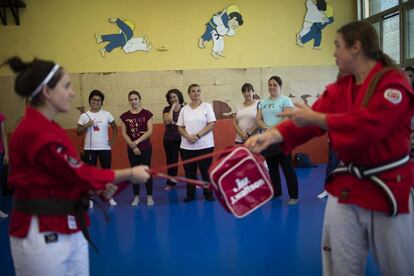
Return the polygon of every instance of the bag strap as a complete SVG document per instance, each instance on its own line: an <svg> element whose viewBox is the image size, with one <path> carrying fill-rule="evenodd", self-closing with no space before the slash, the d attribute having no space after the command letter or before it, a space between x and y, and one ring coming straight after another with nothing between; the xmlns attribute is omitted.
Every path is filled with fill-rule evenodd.
<svg viewBox="0 0 414 276"><path fill-rule="evenodd" d="M368 104L373 95L377 85L379 81L383 76L383 75L392 70L396 68L393 67L386 67L377 72L371 80L366 93L364 96L362 103L362 107L366 107Z"/></svg>
<svg viewBox="0 0 414 276"><path fill-rule="evenodd" d="M168 165L162 166L152 169L149 170L149 173L153 176L155 176L167 179L174 180L181 182L185 182L188 184L190 184L203 187L204 188L208 188L210 187L210 183L204 181L191 179L183 177L175 176L171 176L167 174L160 172L162 170L171 168L186 164L191 163L209 158L214 156L221 155L227 153L229 153L234 150L234 147L230 147L222 150L213 151L212 153L205 154L200 156L188 159L184 161L180 161L176 163Z"/></svg>
<svg viewBox="0 0 414 276"><path fill-rule="evenodd" d="M85 134L81 136L81 151L82 151L86 150L84 148L85 145L86 131ZM92 150L92 130L90 130L89 140L90 144L89 150ZM92 119L87 112L83 112L81 115L85 114L89 119L89 120L93 120Z"/></svg>

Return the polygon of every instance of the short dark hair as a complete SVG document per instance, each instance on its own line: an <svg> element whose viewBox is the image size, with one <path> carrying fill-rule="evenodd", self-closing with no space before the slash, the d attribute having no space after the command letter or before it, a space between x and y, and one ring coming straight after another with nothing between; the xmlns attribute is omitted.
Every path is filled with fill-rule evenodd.
<svg viewBox="0 0 414 276"><path fill-rule="evenodd" d="M200 85L194 83L192 84L188 87L187 92L190 93L191 89L195 87L200 87Z"/></svg>
<svg viewBox="0 0 414 276"><path fill-rule="evenodd" d="M89 104L91 101L92 97L97 96L101 98L101 100L102 104L103 104L105 96L104 95L100 90L94 89L94 91L93 89L89 95Z"/></svg>
<svg viewBox="0 0 414 276"><path fill-rule="evenodd" d="M238 21L239 26L243 25L243 21L244 22L242 18L242 15L240 13L236 12L233 12L228 15L229 19L236 18L237 23Z"/></svg>
<svg viewBox="0 0 414 276"><path fill-rule="evenodd" d="M35 106L39 104L43 101L40 93L36 95L32 98L30 98L32 94L37 88L45 79L54 67L57 64L53 63L55 62L38 59L34 59L30 62L25 62L20 58L15 56L5 61L2 65L7 64L11 68L13 72L17 73L17 76L15 80L15 90L16 94L20 96L29 100L31 105ZM59 68L49 81L45 84L49 87L53 89L62 77L64 73L63 68L59 66Z"/></svg>
<svg viewBox="0 0 414 276"><path fill-rule="evenodd" d="M327 4L325 0L317 0L316 2L316 6L319 11L326 11L327 7Z"/></svg>
<svg viewBox="0 0 414 276"><path fill-rule="evenodd" d="M414 67L412 66L408 66L404 68L404 71L409 72L410 72L414 73Z"/></svg>
<svg viewBox="0 0 414 276"><path fill-rule="evenodd" d="M128 95L128 99L129 99L131 95L137 95L139 99L140 100L141 100L141 96L139 92L134 90L133 90L129 92Z"/></svg>
<svg viewBox="0 0 414 276"><path fill-rule="evenodd" d="M272 80L274 80L278 83L281 88L282 86L282 79L278 76L271 76L268 81L268 83Z"/></svg>
<svg viewBox="0 0 414 276"><path fill-rule="evenodd" d="M171 105L170 98L171 94L176 94L178 98L180 104L182 105L184 103L184 99L182 93L177 89L172 89L168 91L165 96L168 104Z"/></svg>
<svg viewBox="0 0 414 276"><path fill-rule="evenodd" d="M253 91L254 93L254 89L252 84L248 83L244 83L242 87L241 86L241 90L242 92Z"/></svg>

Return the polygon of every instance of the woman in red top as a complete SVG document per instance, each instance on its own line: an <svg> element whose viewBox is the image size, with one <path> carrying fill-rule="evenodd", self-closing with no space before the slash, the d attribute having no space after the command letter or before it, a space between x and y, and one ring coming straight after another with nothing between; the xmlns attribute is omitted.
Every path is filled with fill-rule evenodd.
<svg viewBox="0 0 414 276"><path fill-rule="evenodd" d="M8 145L6 129L5 122L6 119L2 113L0 113L0 177L3 173L3 169L6 169L6 165L8 165L9 160ZM7 218L8 216L6 213L0 210L0 218Z"/></svg>
<svg viewBox="0 0 414 276"><path fill-rule="evenodd" d="M10 160L11 172L8 183L14 191L10 228L10 243L16 275L89 275L88 245L85 238L90 239L85 227L90 223L85 210L88 205L88 195L92 189L108 200L118 188L113 184L125 181L144 182L149 178L145 165L121 170L99 169L85 164L79 160L75 148L62 128L53 120L57 114L69 112L71 99L76 95L71 86L69 75L58 65L52 62L36 59L25 64L20 58L14 57L5 62L18 74L15 83L15 90L18 95L28 100L29 105L23 118L13 134L11 141Z"/></svg>
<svg viewBox="0 0 414 276"><path fill-rule="evenodd" d="M128 98L130 106L130 110L125 112L120 116L121 122L122 135L127 144L127 152L130 165L133 166L144 164L143 165L151 166L152 150L152 145L150 139L153 129L152 119L153 115L149 110L142 108L141 101L141 96L138 91L129 91ZM147 203L148 207L154 205L153 195L153 182L151 177L146 183ZM133 186L134 199L130 205L135 206L139 204L140 185L137 184Z"/></svg>
<svg viewBox="0 0 414 276"><path fill-rule="evenodd" d="M296 109L278 114L290 119L260 135L251 138L245 143L253 152L259 152L272 143L282 143L282 148L288 152L298 145L327 132L333 148L344 165L334 170L327 182L326 189L329 194L323 226L322 251L325 275L363 275L368 251L371 250L382 275L414 275L414 217L413 164L409 160L410 145L409 141L411 116L413 116L414 98L413 90L402 72L393 66L393 61L381 51L378 36L373 26L365 22L354 22L343 26L338 30L335 42L336 49L334 54L339 71L350 74L338 79L335 83L328 85L325 91L311 109L301 104L296 104Z"/></svg>

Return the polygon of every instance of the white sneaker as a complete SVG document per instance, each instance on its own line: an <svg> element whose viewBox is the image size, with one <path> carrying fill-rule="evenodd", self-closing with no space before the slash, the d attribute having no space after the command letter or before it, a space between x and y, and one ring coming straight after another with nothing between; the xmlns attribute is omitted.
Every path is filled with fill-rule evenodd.
<svg viewBox="0 0 414 276"><path fill-rule="evenodd" d="M0 218L7 218L8 216L9 215L0 210Z"/></svg>
<svg viewBox="0 0 414 276"><path fill-rule="evenodd" d="M147 206L153 206L154 205L154 201L152 196L147 196Z"/></svg>
<svg viewBox="0 0 414 276"><path fill-rule="evenodd" d="M112 206L116 206L117 204L117 203L112 197L109 201L109 204Z"/></svg>
<svg viewBox="0 0 414 276"><path fill-rule="evenodd" d="M288 206L293 206L298 204L299 203L299 199L289 199L289 201L287 203Z"/></svg>
<svg viewBox="0 0 414 276"><path fill-rule="evenodd" d="M133 202L132 201L131 205L134 206L138 205L140 201L139 196L135 196Z"/></svg>
<svg viewBox="0 0 414 276"><path fill-rule="evenodd" d="M263 166L265 169L265 170L269 171L269 169L268 165L266 161L263 161Z"/></svg>
<svg viewBox="0 0 414 276"><path fill-rule="evenodd" d="M89 208L91 208L91 210L94 206L94 204L92 200L89 200Z"/></svg>
<svg viewBox="0 0 414 276"><path fill-rule="evenodd" d="M327 191L324 190L324 191L317 196L318 198L322 199L327 197L328 195Z"/></svg>

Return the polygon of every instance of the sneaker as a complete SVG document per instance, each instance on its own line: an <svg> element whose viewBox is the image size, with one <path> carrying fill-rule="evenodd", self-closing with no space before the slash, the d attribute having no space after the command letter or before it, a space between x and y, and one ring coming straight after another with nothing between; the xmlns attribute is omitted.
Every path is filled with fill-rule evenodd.
<svg viewBox="0 0 414 276"><path fill-rule="evenodd" d="M298 204L299 203L299 199L292 199L294 198L290 199L289 200L287 203L288 206L293 206Z"/></svg>
<svg viewBox="0 0 414 276"><path fill-rule="evenodd" d="M324 191L317 196L318 198L322 199L327 197L328 195L327 191L324 190Z"/></svg>
<svg viewBox="0 0 414 276"><path fill-rule="evenodd" d="M153 206L154 205L154 201L152 196L147 196L147 206Z"/></svg>
<svg viewBox="0 0 414 276"><path fill-rule="evenodd" d="M265 169L265 170L269 171L268 165L266 161L263 161L263 166Z"/></svg>
<svg viewBox="0 0 414 276"><path fill-rule="evenodd" d="M112 206L116 206L117 204L117 203L112 197L109 201L109 204Z"/></svg>
<svg viewBox="0 0 414 276"><path fill-rule="evenodd" d="M212 50L211 54L215 59L219 59L221 57L217 54L219 53L217 53L213 51Z"/></svg>
<svg viewBox="0 0 414 276"><path fill-rule="evenodd" d="M187 196L184 200L184 202L190 202L195 200L195 197L191 197Z"/></svg>
<svg viewBox="0 0 414 276"><path fill-rule="evenodd" d="M135 206L139 204L140 201L139 196L135 196L133 202L132 201L131 206Z"/></svg>
<svg viewBox="0 0 414 276"><path fill-rule="evenodd" d="M0 218L7 218L8 216L9 215L0 210Z"/></svg>
<svg viewBox="0 0 414 276"><path fill-rule="evenodd" d="M313 46L312 49L317 50L321 50L321 46Z"/></svg>
<svg viewBox="0 0 414 276"><path fill-rule="evenodd" d="M89 200L89 207L91 210L94 206L94 204L92 200Z"/></svg>

